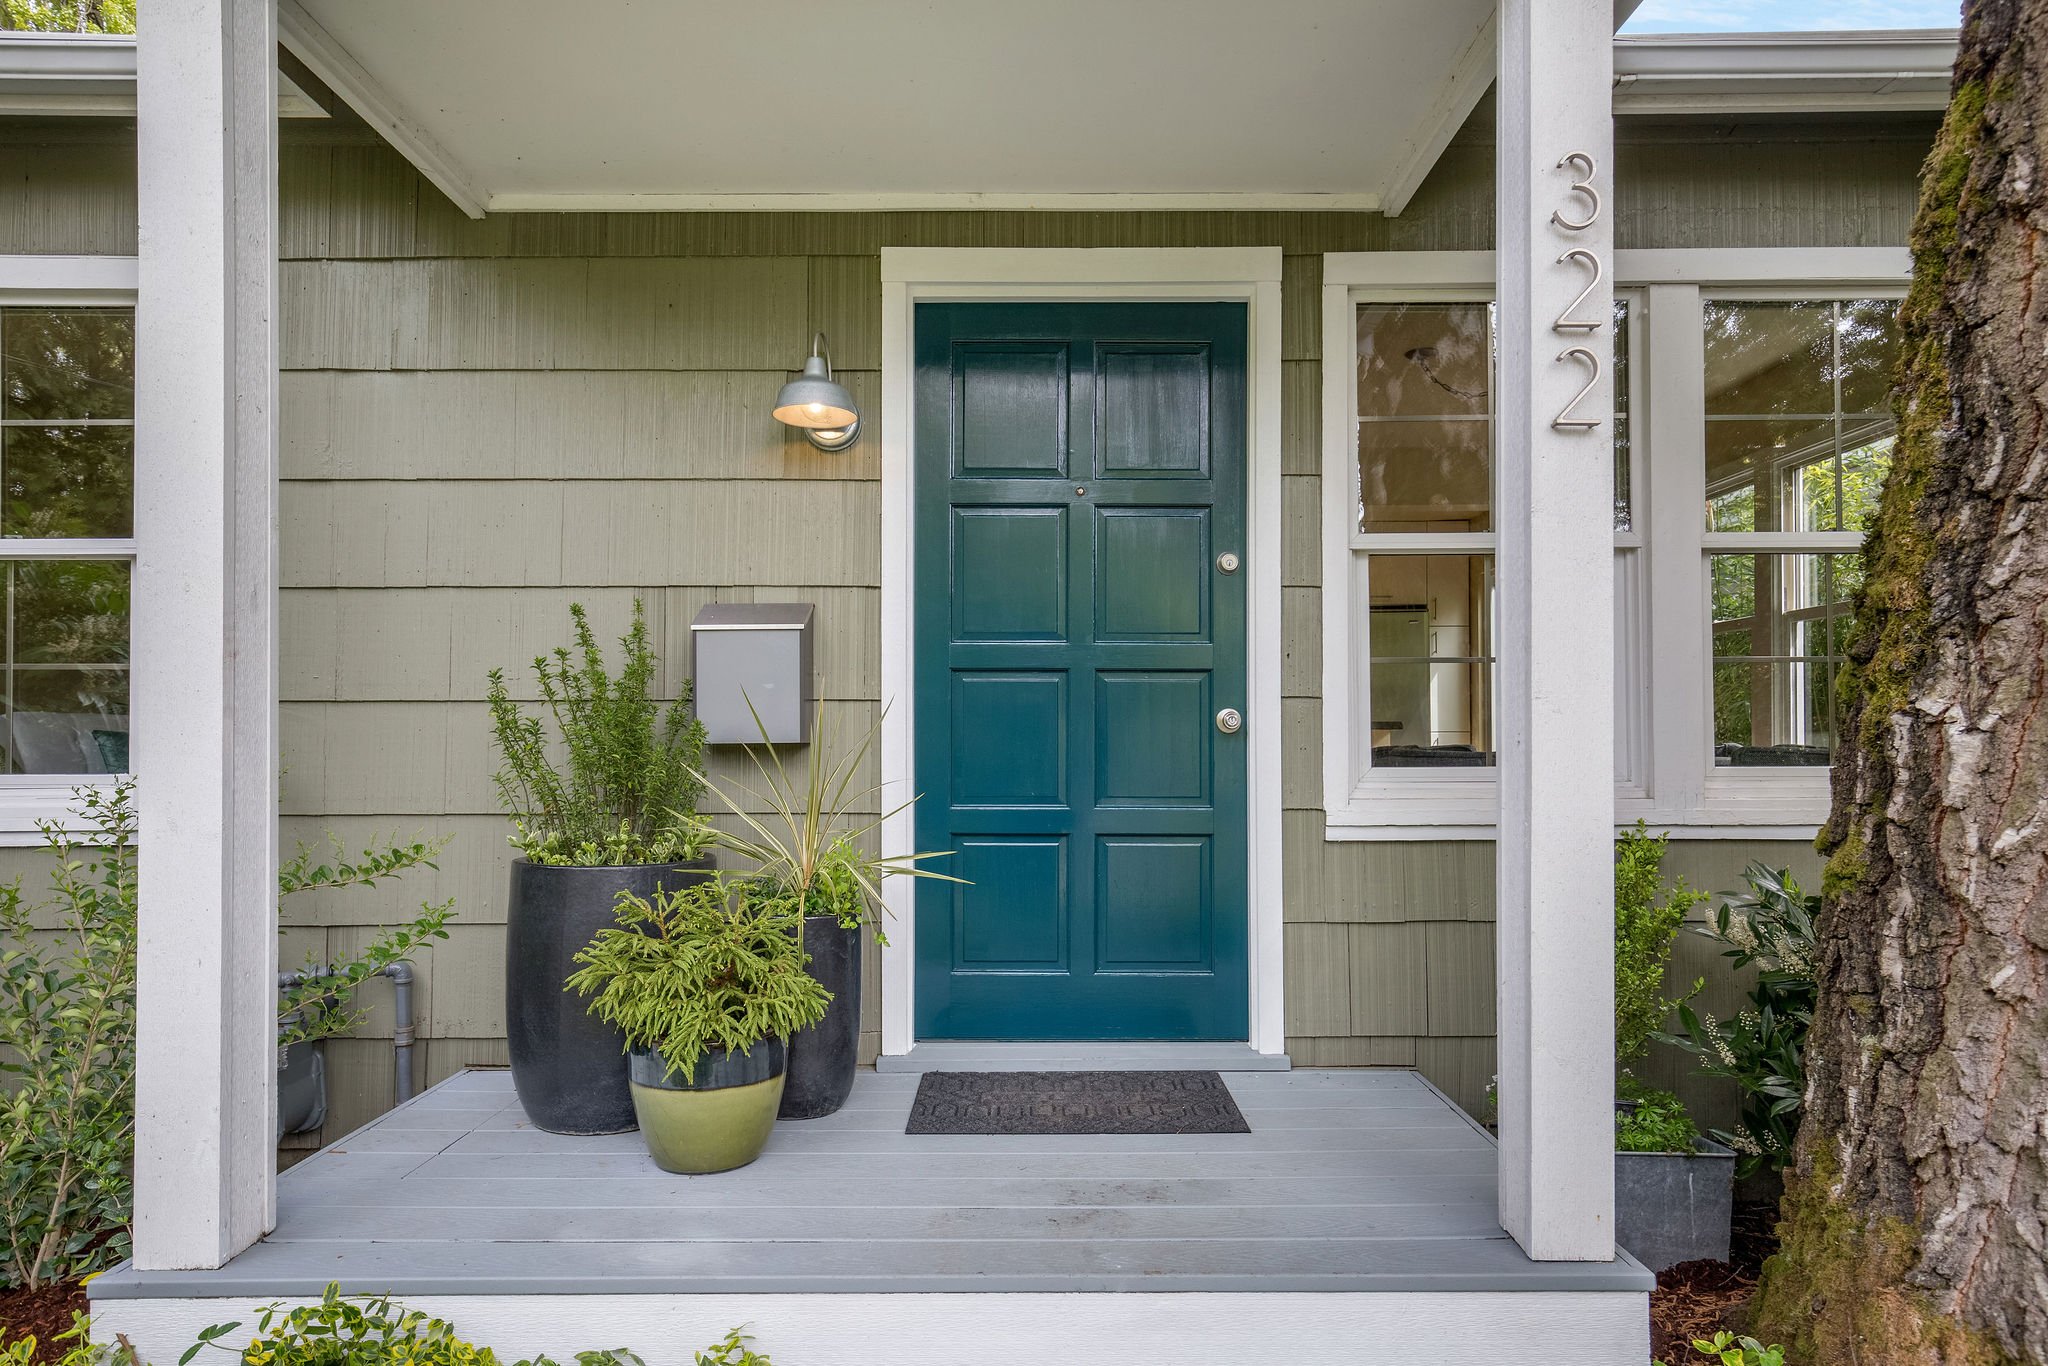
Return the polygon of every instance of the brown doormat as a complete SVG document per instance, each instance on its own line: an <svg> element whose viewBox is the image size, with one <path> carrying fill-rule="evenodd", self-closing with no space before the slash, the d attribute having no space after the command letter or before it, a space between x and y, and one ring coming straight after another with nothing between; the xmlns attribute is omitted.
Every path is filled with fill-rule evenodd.
<svg viewBox="0 0 2048 1366"><path fill-rule="evenodd" d="M928 1072L920 1082L905 1131L909 1134L1008 1135L1150 1135L1250 1133L1249 1127L1222 1078L1216 1071L1088 1071L1084 1072Z"/></svg>

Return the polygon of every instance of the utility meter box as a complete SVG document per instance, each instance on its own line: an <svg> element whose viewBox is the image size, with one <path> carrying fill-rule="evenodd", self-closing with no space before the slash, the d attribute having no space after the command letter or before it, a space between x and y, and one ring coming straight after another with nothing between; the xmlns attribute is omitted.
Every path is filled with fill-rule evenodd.
<svg viewBox="0 0 2048 1366"><path fill-rule="evenodd" d="M775 743L809 743L813 709L813 604L734 603L708 605L698 613L690 626L696 712L709 744L756 743L764 738Z"/></svg>

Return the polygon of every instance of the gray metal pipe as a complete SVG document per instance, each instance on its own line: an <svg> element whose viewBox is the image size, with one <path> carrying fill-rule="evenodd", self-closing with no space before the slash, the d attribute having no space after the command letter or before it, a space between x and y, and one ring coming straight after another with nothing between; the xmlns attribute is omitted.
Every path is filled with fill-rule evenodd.
<svg viewBox="0 0 2048 1366"><path fill-rule="evenodd" d="M394 993L394 1019L393 1038L395 1103L402 1104L415 1094L414 1048L415 1044L414 994L415 972L410 962L402 960L385 966L375 974L392 980ZM324 976L329 971L324 965L315 965L309 969L280 972L277 985L281 991L300 985L311 977Z"/></svg>

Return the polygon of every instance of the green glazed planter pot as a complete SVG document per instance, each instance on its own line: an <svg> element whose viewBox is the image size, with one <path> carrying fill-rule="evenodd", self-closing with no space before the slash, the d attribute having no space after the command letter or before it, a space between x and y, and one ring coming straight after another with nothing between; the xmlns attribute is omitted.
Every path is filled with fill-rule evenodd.
<svg viewBox="0 0 2048 1366"><path fill-rule="evenodd" d="M772 1131L784 1091L786 1052L783 1041L770 1039L756 1044L749 1054L715 1051L699 1060L693 1077L667 1076L667 1063L656 1050L634 1048L627 1059L632 1102L647 1149L659 1168L677 1174L707 1174L748 1165L760 1155Z"/></svg>

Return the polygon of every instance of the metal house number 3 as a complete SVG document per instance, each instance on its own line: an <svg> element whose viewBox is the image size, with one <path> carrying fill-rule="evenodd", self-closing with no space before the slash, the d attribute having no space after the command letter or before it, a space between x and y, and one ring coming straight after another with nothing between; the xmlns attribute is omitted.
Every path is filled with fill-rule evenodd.
<svg viewBox="0 0 2048 1366"><path fill-rule="evenodd" d="M1603 209L1603 200L1594 183L1598 165L1588 153L1572 151L1557 163L1558 168L1572 171L1575 176L1568 193L1583 196L1589 206L1583 219L1569 218L1563 210L1552 211L1551 222L1567 232L1583 232L1597 224ZM1573 316L1600 285L1605 275L1598 255L1584 248L1572 248L1558 257L1558 264L1580 264L1591 274L1586 286L1555 319L1552 330L1561 334L1597 332L1605 320ZM1550 423L1554 430L1591 430L1601 425L1601 418L1576 416L1574 411L1599 383L1604 367L1598 353L1584 346L1573 346L1558 354L1558 362L1582 361L1591 371L1585 383Z"/></svg>

